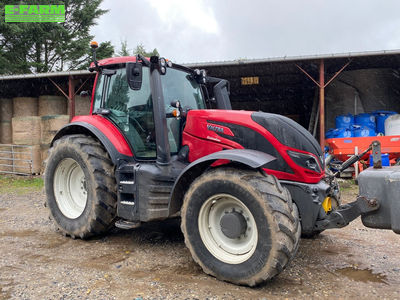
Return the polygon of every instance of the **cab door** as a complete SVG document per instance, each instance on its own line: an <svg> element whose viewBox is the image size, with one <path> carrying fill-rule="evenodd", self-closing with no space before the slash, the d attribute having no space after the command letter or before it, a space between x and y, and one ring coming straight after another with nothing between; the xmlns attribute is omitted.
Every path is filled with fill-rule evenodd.
<svg viewBox="0 0 400 300"><path fill-rule="evenodd" d="M151 95L149 69L145 67L143 70L143 78L142 85L140 90L133 90L129 88L126 76L126 68L117 68L115 74L108 76L104 76L99 77L95 95L94 112L100 105L101 91L103 95L104 108L109 110L107 117L118 127L128 140L134 152L135 158L140 159L156 159L156 145L152 98Z"/></svg>

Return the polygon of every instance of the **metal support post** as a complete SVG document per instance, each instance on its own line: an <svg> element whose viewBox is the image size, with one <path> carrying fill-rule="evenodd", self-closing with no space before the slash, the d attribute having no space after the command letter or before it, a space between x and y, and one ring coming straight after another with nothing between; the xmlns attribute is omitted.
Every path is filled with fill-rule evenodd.
<svg viewBox="0 0 400 300"><path fill-rule="evenodd" d="M297 64L295 64L297 68L301 71L311 80L319 87L319 110L320 132L320 146L322 150L324 150L325 144L325 88L351 63L351 59L325 83L325 64L323 59L321 58L319 68L319 82L316 81L310 74Z"/></svg>
<svg viewBox="0 0 400 300"><path fill-rule="evenodd" d="M324 60L322 59L320 60L319 73L319 84L320 98L319 104L320 110L319 109L320 130L320 146L322 150L324 150L325 144L325 69Z"/></svg>
<svg viewBox="0 0 400 300"><path fill-rule="evenodd" d="M68 97L69 101L69 112L70 122L72 119L75 115L75 81L73 80L73 76L70 75L69 78L69 90L68 88L69 93Z"/></svg>
<svg viewBox="0 0 400 300"><path fill-rule="evenodd" d="M75 115L75 97L76 95L83 87L90 78L89 76L81 85L75 92L76 82L72 75L69 76L68 77L68 94L55 82L49 77L48 76L49 81L53 83L56 88L67 98L68 102L70 121Z"/></svg>

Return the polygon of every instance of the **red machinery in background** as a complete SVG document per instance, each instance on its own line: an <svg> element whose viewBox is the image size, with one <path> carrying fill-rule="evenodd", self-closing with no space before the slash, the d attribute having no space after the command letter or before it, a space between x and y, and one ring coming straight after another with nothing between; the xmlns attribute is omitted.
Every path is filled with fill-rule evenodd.
<svg viewBox="0 0 400 300"><path fill-rule="evenodd" d="M336 138L326 139L326 143L329 148L329 154L342 161L346 161L351 155L357 154L367 148L374 141L379 141L381 144L381 152L389 154L390 164L394 164L400 157L400 136L373 136L369 137L358 137L340 138ZM370 152L360 159L368 161Z"/></svg>

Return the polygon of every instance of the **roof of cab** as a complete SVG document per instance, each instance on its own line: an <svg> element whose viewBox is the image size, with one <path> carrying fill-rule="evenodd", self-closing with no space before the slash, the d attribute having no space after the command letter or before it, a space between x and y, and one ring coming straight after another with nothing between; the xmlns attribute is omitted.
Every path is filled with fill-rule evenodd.
<svg viewBox="0 0 400 300"><path fill-rule="evenodd" d="M116 64L121 64L129 62L136 62L136 56L124 56L122 57L115 57L103 59L98 61L99 66L102 66Z"/></svg>

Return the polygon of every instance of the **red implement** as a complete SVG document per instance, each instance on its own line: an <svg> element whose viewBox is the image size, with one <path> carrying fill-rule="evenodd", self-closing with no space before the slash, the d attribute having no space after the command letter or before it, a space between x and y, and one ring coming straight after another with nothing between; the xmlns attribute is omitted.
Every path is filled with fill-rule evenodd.
<svg viewBox="0 0 400 300"><path fill-rule="evenodd" d="M358 147L358 153L362 152L369 147L372 142L376 140L381 143L381 149L382 153L388 153L390 159L396 159L400 157L400 136L373 136L371 137L364 137L342 138L337 138L327 139L326 143L329 147L329 153L335 156L338 160L344 161L348 159L351 155L355 154L356 147ZM370 157L368 153L363 159L367 159Z"/></svg>

